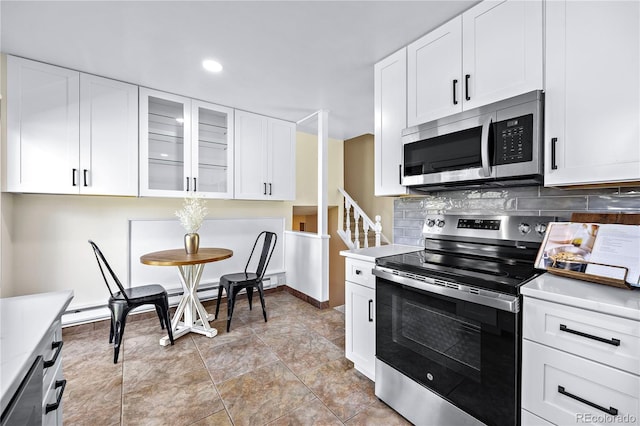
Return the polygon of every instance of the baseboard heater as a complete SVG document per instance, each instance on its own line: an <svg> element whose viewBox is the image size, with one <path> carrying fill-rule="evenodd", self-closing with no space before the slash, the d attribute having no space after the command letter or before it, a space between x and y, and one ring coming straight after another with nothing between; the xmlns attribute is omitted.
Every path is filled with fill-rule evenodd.
<svg viewBox="0 0 640 426"><path fill-rule="evenodd" d="M98 305L66 310L62 317L62 326L67 327L109 319L110 313L108 307L105 303L104 305ZM204 283L199 286L197 292L201 301L216 300L219 283ZM183 290L180 288L167 289L170 307L174 307L178 305L179 301L183 294ZM280 284L277 275L263 278L263 288L268 289L275 288ZM154 311L154 309L151 305L147 306L145 305L131 312L131 315ZM243 294L247 292L243 290L238 294Z"/></svg>

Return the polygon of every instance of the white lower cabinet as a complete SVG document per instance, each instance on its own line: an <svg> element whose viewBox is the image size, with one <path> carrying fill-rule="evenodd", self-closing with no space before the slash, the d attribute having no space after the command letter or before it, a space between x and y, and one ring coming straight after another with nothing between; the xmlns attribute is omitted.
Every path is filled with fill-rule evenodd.
<svg viewBox="0 0 640 426"><path fill-rule="evenodd" d="M522 425L545 424L565 425L574 424L613 424L640 425L640 321L619 317L606 313L529 297L525 297L524 308L522 363Z"/></svg>
<svg viewBox="0 0 640 426"><path fill-rule="evenodd" d="M375 278L371 272L375 263L346 258L345 309L345 356L354 363L354 367L370 379L375 381Z"/></svg>

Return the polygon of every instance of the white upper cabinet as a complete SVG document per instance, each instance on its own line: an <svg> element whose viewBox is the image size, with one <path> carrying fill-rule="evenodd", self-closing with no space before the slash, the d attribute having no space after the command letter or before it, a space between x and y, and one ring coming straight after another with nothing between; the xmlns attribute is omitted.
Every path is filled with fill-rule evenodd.
<svg viewBox="0 0 640 426"><path fill-rule="evenodd" d="M137 195L137 155L136 151L137 115L137 95L135 86L17 57L7 56L7 173L6 190L12 192L52 193L65 194Z"/></svg>
<svg viewBox="0 0 640 426"><path fill-rule="evenodd" d="M545 116L545 186L629 182L640 181L640 3L633 1L600 1L578 2L551 1L546 4L546 73Z"/></svg>
<svg viewBox="0 0 640 426"><path fill-rule="evenodd" d="M408 125L413 126L462 111L462 57L461 53L462 43L462 18L460 15L408 46L407 55Z"/></svg>
<svg viewBox="0 0 640 426"><path fill-rule="evenodd" d="M151 196L181 197L190 192L196 192L206 198L233 198L233 123L234 111L230 108L194 100L184 97L144 88L140 88L140 195Z"/></svg>
<svg viewBox="0 0 640 426"><path fill-rule="evenodd" d="M119 195L138 196L138 146L137 142L138 124L138 93L137 86L87 74L80 74L80 193L95 195Z"/></svg>
<svg viewBox="0 0 640 426"><path fill-rule="evenodd" d="M295 139L296 127L295 123L275 119L244 111L236 111L235 120L236 151L235 160L235 199L281 200L295 200Z"/></svg>
<svg viewBox="0 0 640 426"><path fill-rule="evenodd" d="M537 89L543 89L543 9L541 0L527 1L510 0L502 1L486 0L408 46L408 125L412 126Z"/></svg>
<svg viewBox="0 0 640 426"><path fill-rule="evenodd" d="M515 0L505 1L484 1L462 14L463 27L462 50L464 98L463 103L465 109L473 108L534 90L543 89L543 6L541 0L527 1Z"/></svg>
<svg viewBox="0 0 640 426"><path fill-rule="evenodd" d="M401 185L402 163L403 150L401 136L402 130L407 127L407 49L405 47L376 64L374 68L374 102L375 120L374 143L374 154L375 196L403 195L407 193L407 188Z"/></svg>

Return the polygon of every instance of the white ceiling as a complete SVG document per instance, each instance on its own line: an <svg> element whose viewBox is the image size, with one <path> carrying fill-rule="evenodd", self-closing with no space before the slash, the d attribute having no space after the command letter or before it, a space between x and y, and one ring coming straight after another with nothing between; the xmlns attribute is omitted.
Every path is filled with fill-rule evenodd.
<svg viewBox="0 0 640 426"><path fill-rule="evenodd" d="M373 67L376 62L475 4L476 0L454 1L95 1L4 1L0 2L0 45L2 52L25 57L237 108L292 121L296 121L320 109L329 109L329 130L331 138L346 139L373 132ZM216 76L202 70L201 60L214 57L224 65L224 71Z"/></svg>

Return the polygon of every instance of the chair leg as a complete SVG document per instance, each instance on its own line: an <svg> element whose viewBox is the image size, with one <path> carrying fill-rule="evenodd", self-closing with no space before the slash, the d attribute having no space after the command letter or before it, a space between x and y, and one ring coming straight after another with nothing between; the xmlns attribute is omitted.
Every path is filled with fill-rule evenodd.
<svg viewBox="0 0 640 426"><path fill-rule="evenodd" d="M171 344L174 345L174 341L169 311L168 299L164 298L160 306L156 305L157 309L159 307L163 317Z"/></svg>
<svg viewBox="0 0 640 426"><path fill-rule="evenodd" d="M246 290L249 306L250 310L252 310L252 303L253 291L253 287L247 287Z"/></svg>
<svg viewBox="0 0 640 426"><path fill-rule="evenodd" d="M164 329L165 327L163 311L159 305L155 305L155 310L156 308L157 315L160 321L161 329Z"/></svg>
<svg viewBox="0 0 640 426"><path fill-rule="evenodd" d="M113 343L113 340L115 331L114 327L115 319L115 315L113 311L113 308L110 305L110 307L111 314L110 325L109 344Z"/></svg>
<svg viewBox="0 0 640 426"><path fill-rule="evenodd" d="M260 282L257 287L263 312L263 314L265 322L267 322L267 316L264 299L264 293L262 283Z"/></svg>
<svg viewBox="0 0 640 426"><path fill-rule="evenodd" d="M223 287L222 284L219 284L218 290L218 294L215 313L214 320L217 319L219 312L220 302L221 300Z"/></svg>
<svg viewBox="0 0 640 426"><path fill-rule="evenodd" d="M114 364L117 364L121 344L123 336L125 330L126 320L129 310L125 307L116 306L115 312L116 320L114 326L115 331L114 354Z"/></svg>
<svg viewBox="0 0 640 426"><path fill-rule="evenodd" d="M242 288L237 288L230 284L228 289L227 296L228 300L227 301L228 305L227 310L228 310L227 329L228 333L230 329L230 325L234 310L236 297L239 292Z"/></svg>

